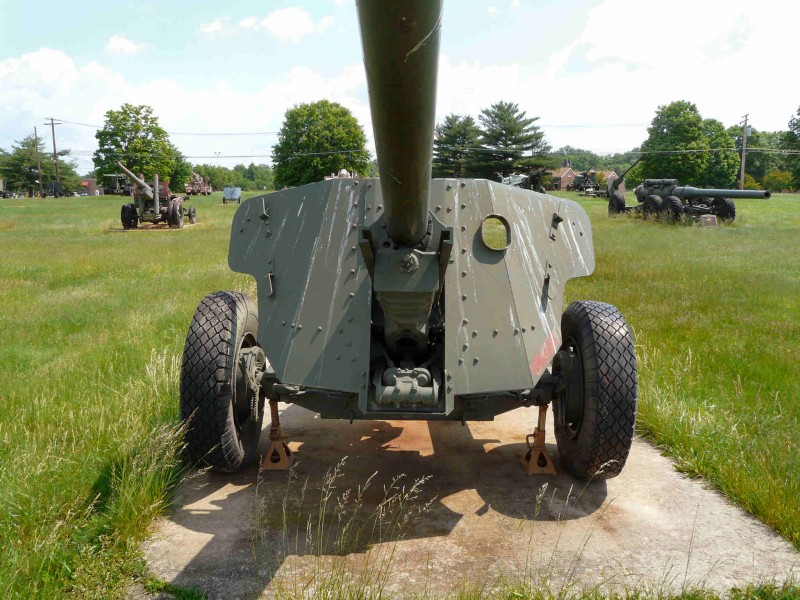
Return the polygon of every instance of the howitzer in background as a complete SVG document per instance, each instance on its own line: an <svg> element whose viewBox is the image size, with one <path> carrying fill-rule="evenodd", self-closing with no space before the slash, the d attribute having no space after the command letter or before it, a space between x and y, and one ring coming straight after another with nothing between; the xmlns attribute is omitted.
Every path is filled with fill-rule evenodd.
<svg viewBox="0 0 800 600"><path fill-rule="evenodd" d="M137 228L139 223L147 222L152 224L167 223L170 228L183 228L185 216L193 225L196 221L196 209L191 205L187 210L183 205L186 196L177 196L171 192L166 182L159 181L158 173L154 175L152 187L141 178L137 176L119 161L116 162L120 169L134 182L133 193L134 202L122 205L121 212L121 221L124 229Z"/></svg>
<svg viewBox="0 0 800 600"><path fill-rule="evenodd" d="M638 389L634 346L630 331L616 307L598 302L573 302L562 316L564 288L568 279L591 274L594 268L591 225L586 213L576 202L486 180L431 179L437 69L442 11L442 0L359 0L358 9L380 179L338 178L251 198L238 207L231 228L229 267L256 278L259 307L240 292L215 292L202 299L194 314L184 348L180 392L181 416L187 423L186 444L190 456L223 471L235 471L256 452L266 401L271 415L270 442L262 468L286 468L293 457L282 439L277 402L296 403L329 419L491 420L495 415L521 407L538 407L538 423L523 462L528 473L553 473L553 464L543 445L546 408L552 403L561 464L580 478L611 477L621 472L633 438Z"/></svg>

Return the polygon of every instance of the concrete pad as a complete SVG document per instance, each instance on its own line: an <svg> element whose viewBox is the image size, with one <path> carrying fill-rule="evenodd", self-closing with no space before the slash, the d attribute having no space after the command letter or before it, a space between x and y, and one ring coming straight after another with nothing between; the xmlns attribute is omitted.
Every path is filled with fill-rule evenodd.
<svg viewBox="0 0 800 600"><path fill-rule="evenodd" d="M519 409L486 423L360 422L325 421L297 406L282 410L282 426L298 459L292 476L284 472L258 473L255 467L233 476L199 472L180 488L169 516L161 519L143 550L153 574L174 584L199 589L212 598L256 598L314 580L321 586L321 573L344 565L355 576L384 569L386 591L393 595L425 594L439 596L470 587L491 587L500 578L531 581L549 580L553 586L647 586L675 590L698 584L724 593L734 586L800 575L800 555L783 539L699 481L682 477L654 447L636 438L628 463L619 478L586 484L560 472L557 477L525 475L518 460L525 450L524 435L533 431L537 409ZM410 520L405 526L385 531L381 543L369 543L365 536L345 551L329 542L321 551L306 544L305 518L311 514L315 529L323 478L347 456L328 503L330 509L343 502L342 523L352 514L356 492L377 471L361 498L355 524L368 524L384 497L384 486L401 473L406 490L416 479L428 477L410 508ZM548 447L559 466L554 439L548 429ZM269 443L264 432L261 451ZM337 538L335 525L327 528Z"/></svg>

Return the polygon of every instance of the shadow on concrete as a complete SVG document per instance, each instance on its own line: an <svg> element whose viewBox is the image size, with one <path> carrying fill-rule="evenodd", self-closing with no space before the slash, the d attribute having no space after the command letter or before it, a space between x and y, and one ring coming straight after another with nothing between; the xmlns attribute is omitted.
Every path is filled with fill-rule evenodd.
<svg viewBox="0 0 800 600"><path fill-rule="evenodd" d="M525 443L503 444L497 437L522 437L533 425L533 410L529 412L530 423L507 424L487 423L465 426L458 422L384 421L357 421L351 425L339 420L323 420L302 408L290 404L281 414L283 428L296 452L297 461L291 475L286 472L259 473L255 465L235 475L200 473L188 480L176 498L171 522L205 540L201 548L178 572L172 583L178 586L199 588L210 597L259 598L287 555L309 553L302 542L308 517L314 522L319 509L322 480L346 458L333 492L334 499L347 489L353 493L375 474L363 496L360 517L366 524L385 496L384 488L399 474L404 475L401 484L407 487L420 478L427 478L414 506L428 505L426 511L381 541L428 538L448 535L469 512L480 518L492 511L521 522L581 519L599 509L607 497L606 481L581 482L561 472L557 477L525 475L519 461L526 448ZM464 507L464 503L448 501L464 492L477 494L481 502L467 503L469 510L458 512L448 506ZM372 545L366 538L347 550L358 554ZM259 450L264 453L269 442L264 431ZM231 569L236 570L236 589L231 589ZM487 432L489 439L476 438L472 431ZM337 554L333 546L324 548L323 554ZM547 444L551 454L557 459L556 446ZM286 532L293 546L287 550ZM284 517L284 506L293 517Z"/></svg>

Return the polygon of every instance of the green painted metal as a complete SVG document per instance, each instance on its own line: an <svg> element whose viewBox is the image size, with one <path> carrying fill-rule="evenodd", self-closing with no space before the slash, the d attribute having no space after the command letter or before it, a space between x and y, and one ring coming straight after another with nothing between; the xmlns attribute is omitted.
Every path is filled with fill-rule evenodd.
<svg viewBox="0 0 800 600"><path fill-rule="evenodd" d="M421 241L427 230L432 151L434 135L437 71L442 10L442 0L397 0L390 2L363 0L357 3L379 170L383 186L388 231L394 241L403 245L413 245Z"/></svg>
<svg viewBox="0 0 800 600"><path fill-rule="evenodd" d="M746 190L699 188L679 184L678 179L646 179L635 190L636 197L641 201L649 195L657 195L663 198L673 196L683 199L743 198L754 199L768 199L772 196L770 190Z"/></svg>
<svg viewBox="0 0 800 600"><path fill-rule="evenodd" d="M590 274L594 268L591 226L584 210L573 201L485 180L430 179L430 171L441 2L360 0L358 4L381 179L333 179L249 199L237 209L232 225L228 265L235 271L252 275L258 284L259 342L270 363L281 397L331 418L428 419L491 419L494 415L535 402L538 384L552 381L547 368L561 345L560 324L565 283L571 278ZM483 225L491 216L504 242L492 248L483 241Z"/></svg>

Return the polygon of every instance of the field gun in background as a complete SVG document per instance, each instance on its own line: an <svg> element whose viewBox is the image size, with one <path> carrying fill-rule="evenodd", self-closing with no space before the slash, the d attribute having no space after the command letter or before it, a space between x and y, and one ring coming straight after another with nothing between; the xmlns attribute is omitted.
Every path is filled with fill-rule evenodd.
<svg viewBox="0 0 800 600"><path fill-rule="evenodd" d="M286 469L293 457L282 437L277 402L295 403L329 419L490 420L496 415L522 407L538 407L538 421L522 463L528 473L554 473L554 465L543 444L546 407L553 405L556 438L562 466L583 479L613 477L623 469L633 437L638 389L635 353L631 333L616 307L599 302L573 302L562 315L566 280L591 274L595 266L591 226L586 213L576 202L487 180L431 179L442 0L360 0L357 5L380 179L336 178L248 199L237 210L232 223L228 261L231 269L255 277L259 306L239 291L209 293L197 306L187 334L181 371L180 404L189 456L222 471L235 471L255 455L267 402L272 421L263 469Z"/></svg>
<svg viewBox="0 0 800 600"><path fill-rule="evenodd" d="M634 206L626 206L624 195L619 193L614 185L619 186L625 174L642 159L639 159L630 166L621 177L609 184L609 215L633 211L640 211L644 218L659 216L675 221L683 215L692 218L699 218L704 215L713 215L723 222L734 222L736 215L735 198L768 199L772 196L770 190L745 190L698 188L680 185L677 179L646 179L637 186L634 191L638 204Z"/></svg>
<svg viewBox="0 0 800 600"><path fill-rule="evenodd" d="M203 177L196 172L192 171L189 182L185 184L185 193L188 195L210 195L213 191L213 187L211 186L209 177Z"/></svg>
<svg viewBox="0 0 800 600"><path fill-rule="evenodd" d="M106 195L112 195L131 196L133 191L133 184L129 178L124 174L120 173L102 175L104 179L103 192Z"/></svg>
<svg viewBox="0 0 800 600"><path fill-rule="evenodd" d="M148 222L154 224L167 223L170 228L183 228L185 216L193 225L196 221L196 210L192 205L187 209L183 205L186 196L179 196L171 192L167 183L159 180L158 174L154 175L152 186L136 175L119 161L116 163L133 182L133 196L134 202L122 205L121 212L121 221L124 229L130 229L137 228L140 223Z"/></svg>

